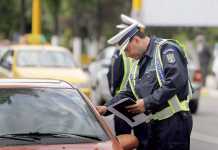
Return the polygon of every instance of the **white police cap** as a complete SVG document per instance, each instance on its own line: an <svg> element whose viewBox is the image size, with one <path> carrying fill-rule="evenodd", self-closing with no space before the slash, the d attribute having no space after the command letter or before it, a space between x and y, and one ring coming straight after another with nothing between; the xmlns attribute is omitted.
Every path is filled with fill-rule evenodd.
<svg viewBox="0 0 218 150"><path fill-rule="evenodd" d="M118 44L120 47L120 49L126 49L124 48L128 45L130 38L134 36L139 30L138 25L136 24L131 24L131 25L125 28L119 32L107 41L109 45L110 44L113 44L111 45Z"/></svg>
<svg viewBox="0 0 218 150"><path fill-rule="evenodd" d="M132 18L126 15L122 14L121 13L120 17L124 24L130 25L131 24L137 24L139 28L141 28L145 29L145 26L140 22L139 21Z"/></svg>
<svg viewBox="0 0 218 150"><path fill-rule="evenodd" d="M118 24L120 25L116 25L116 28L121 29L123 29L129 26L125 24Z"/></svg>

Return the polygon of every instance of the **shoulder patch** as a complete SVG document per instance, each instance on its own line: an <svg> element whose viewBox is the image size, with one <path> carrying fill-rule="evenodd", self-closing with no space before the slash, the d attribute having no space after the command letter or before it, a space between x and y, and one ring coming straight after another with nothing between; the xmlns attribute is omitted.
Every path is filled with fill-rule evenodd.
<svg viewBox="0 0 218 150"><path fill-rule="evenodd" d="M175 53L170 52L169 51L166 55L168 63L172 64L176 62L176 60L174 54Z"/></svg>
<svg viewBox="0 0 218 150"><path fill-rule="evenodd" d="M164 55L170 52L174 52L175 50L171 48L169 49L167 49L164 51L163 52Z"/></svg>

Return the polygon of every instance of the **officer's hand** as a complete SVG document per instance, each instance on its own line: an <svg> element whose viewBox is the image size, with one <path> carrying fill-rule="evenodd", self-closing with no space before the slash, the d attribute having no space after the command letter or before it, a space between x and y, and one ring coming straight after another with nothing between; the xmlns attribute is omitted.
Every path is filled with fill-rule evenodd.
<svg viewBox="0 0 218 150"><path fill-rule="evenodd" d="M145 112L144 101L143 99L140 99L136 101L136 104L125 107L128 109L128 112L135 113L141 113Z"/></svg>
<svg viewBox="0 0 218 150"><path fill-rule="evenodd" d="M106 114L107 108L106 106L96 106L97 111L98 111L102 116L105 112Z"/></svg>

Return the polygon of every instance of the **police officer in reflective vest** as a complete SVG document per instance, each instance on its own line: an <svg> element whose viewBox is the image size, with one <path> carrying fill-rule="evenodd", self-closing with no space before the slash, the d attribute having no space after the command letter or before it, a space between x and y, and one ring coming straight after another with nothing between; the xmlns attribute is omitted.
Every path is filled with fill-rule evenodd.
<svg viewBox="0 0 218 150"><path fill-rule="evenodd" d="M168 40L160 38L146 36L140 29L137 23L129 26L107 41L111 44L119 44L124 49L127 56L135 59L138 61L131 72L125 91L122 91L116 96L105 106L100 106L96 109L101 113L107 112L107 106L124 98L130 97L136 100L136 104L126 107L130 113L144 113L147 115L146 124L149 125L149 138L143 140L148 140L146 148L154 150L190 150L190 136L192 128L192 117L190 113L188 104L192 92L188 76L187 61L184 50L180 44L173 40Z"/></svg>
<svg viewBox="0 0 218 150"><path fill-rule="evenodd" d="M125 87L128 80L129 75L131 66L132 66L132 60L125 55L124 51L121 51L121 54L119 49L117 49L114 53L112 57L112 62L109 69L107 76L110 90L110 92L113 97L119 93L120 91L124 90ZM114 116L114 121L115 131L116 135L129 134L131 133L131 127L124 121L118 117L116 116Z"/></svg>

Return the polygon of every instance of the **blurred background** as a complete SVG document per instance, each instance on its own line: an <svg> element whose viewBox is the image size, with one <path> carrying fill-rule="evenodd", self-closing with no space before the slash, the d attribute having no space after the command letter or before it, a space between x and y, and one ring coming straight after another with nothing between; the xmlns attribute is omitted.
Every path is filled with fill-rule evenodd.
<svg viewBox="0 0 218 150"><path fill-rule="evenodd" d="M218 0L123 0L0 0L0 78L52 78L65 80L77 86L96 104L102 104L111 98L106 75L111 63L111 58L116 48L112 46L108 46L106 41L118 31L115 26L121 23L120 14L125 14L141 21L146 27L145 34L169 39L173 38L183 43L189 58L189 63L190 77L195 91L190 104L191 110L194 115L194 127L192 135L192 149L206 149L210 144L210 149L215 150L218 145L218 103L217 99L218 95ZM41 51L36 53L36 49Z"/></svg>

